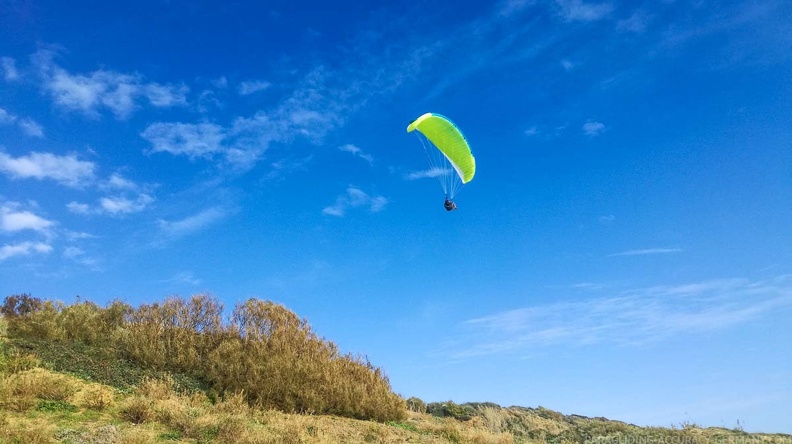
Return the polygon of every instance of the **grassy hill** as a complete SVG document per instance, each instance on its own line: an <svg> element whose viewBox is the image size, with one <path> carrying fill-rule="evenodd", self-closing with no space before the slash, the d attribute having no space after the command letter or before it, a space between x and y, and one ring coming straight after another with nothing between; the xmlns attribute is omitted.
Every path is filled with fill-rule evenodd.
<svg viewBox="0 0 792 444"><path fill-rule="evenodd" d="M415 397L406 400L392 392L383 372L363 359L338 353L336 346L314 334L306 321L272 302L251 300L238 305L227 322L223 321L221 304L203 294L187 300L174 298L161 303L133 308L117 301L103 308L89 302L67 305L16 294L4 300L0 331L0 443L144 444L149 443L462 443L576 443L609 444L677 443L792 444L791 435L749 434L737 429L701 428L691 424L668 428L643 428L617 421L562 414L545 408L503 407L490 403L427 403Z"/></svg>

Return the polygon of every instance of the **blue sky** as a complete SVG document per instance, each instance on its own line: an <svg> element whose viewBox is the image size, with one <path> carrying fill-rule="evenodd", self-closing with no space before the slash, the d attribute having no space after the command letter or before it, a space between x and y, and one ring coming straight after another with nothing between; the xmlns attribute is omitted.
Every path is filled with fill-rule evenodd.
<svg viewBox="0 0 792 444"><path fill-rule="evenodd" d="M430 401L487 401L618 419L642 425L698 424L792 433L792 247L792 4L781 0L707 1L514 0L498 2L339 2L283 1L259 2L53 2L10 0L0 2L0 291L73 302L77 295L101 303L118 298L136 304L209 291L230 307L249 296L275 300L308 319L318 334L384 368L396 392ZM450 116L470 141L479 169L457 198L460 211L444 212L441 185L433 178L415 179L429 168L419 142L405 131L408 122L428 111Z"/></svg>

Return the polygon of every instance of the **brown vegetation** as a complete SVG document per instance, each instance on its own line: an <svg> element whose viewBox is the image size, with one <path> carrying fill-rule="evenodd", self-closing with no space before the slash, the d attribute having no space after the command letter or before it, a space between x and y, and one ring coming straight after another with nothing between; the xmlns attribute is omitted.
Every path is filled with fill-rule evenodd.
<svg viewBox="0 0 792 444"><path fill-rule="evenodd" d="M7 297L2 309L8 323L7 334L14 339L78 342L105 350L108 354L131 360L141 367L185 374L207 383L220 398L242 392L249 404L288 412L321 413L382 421L403 419L407 413L404 399L392 392L389 381L381 370L360 357L341 354L335 344L318 336L306 321L281 305L268 301L251 299L237 305L227 322L223 322L223 304L209 295L197 295L187 299L172 297L162 303L146 304L134 308L116 300L104 308L89 301L67 306L58 302L38 300L27 295ZM11 365L20 367L20 359Z"/></svg>

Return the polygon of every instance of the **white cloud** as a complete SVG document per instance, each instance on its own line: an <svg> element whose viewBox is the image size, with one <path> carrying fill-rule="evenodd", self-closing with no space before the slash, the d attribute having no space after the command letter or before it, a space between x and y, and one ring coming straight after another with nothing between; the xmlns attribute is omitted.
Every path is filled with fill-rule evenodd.
<svg viewBox="0 0 792 444"><path fill-rule="evenodd" d="M75 246L67 246L63 251L62 256L66 259L68 259L76 263L93 268L96 268L99 262L97 259L88 256L86 252L82 248Z"/></svg>
<svg viewBox="0 0 792 444"><path fill-rule="evenodd" d="M93 215L105 215L118 216L141 212L148 208L148 206L156 200L151 196L142 192L134 198L124 196L103 197L98 200L98 204L94 207L88 204L74 201L67 204L67 209L71 212L76 214Z"/></svg>
<svg viewBox="0 0 792 444"><path fill-rule="evenodd" d="M28 211L18 211L10 206L4 206L0 208L0 230L7 232L16 232L24 230L30 230L45 233L54 225L54 222L43 218Z"/></svg>
<svg viewBox="0 0 792 444"><path fill-rule="evenodd" d="M359 157L364 160L370 164L373 164L373 157L370 155L363 152L363 150L356 146L351 144L346 144L339 147L339 151L340 150L344 152L348 152L355 156Z"/></svg>
<svg viewBox="0 0 792 444"><path fill-rule="evenodd" d="M146 209L150 203L154 202L154 198L146 194L141 194L135 199L131 199L124 197L104 197L99 200L99 204L102 212L112 215L128 214L142 211Z"/></svg>
<svg viewBox="0 0 792 444"><path fill-rule="evenodd" d="M184 271L178 273L170 278L162 280L161 282L173 284L185 284L193 286L201 285L202 281L200 278L196 278L193 272L189 271Z"/></svg>
<svg viewBox="0 0 792 444"><path fill-rule="evenodd" d="M90 214L91 210L89 205L84 203L80 203L73 201L67 204L67 208L70 212L78 214Z"/></svg>
<svg viewBox="0 0 792 444"><path fill-rule="evenodd" d="M562 16L566 21L582 21L586 22L595 21L605 18L613 11L613 5L609 3L586 3L581 0L555 0L560 7Z"/></svg>
<svg viewBox="0 0 792 444"><path fill-rule="evenodd" d="M524 134L529 137L538 135L539 131L537 127L538 126L532 126L524 131Z"/></svg>
<svg viewBox="0 0 792 444"><path fill-rule="evenodd" d="M610 254L609 257L626 256L652 255L659 254L663 254L678 253L684 250L677 248L652 248L650 249L631 250L617 253Z"/></svg>
<svg viewBox="0 0 792 444"><path fill-rule="evenodd" d="M176 238L191 234L207 227L228 216L228 212L218 207L204 210L196 214L177 221L172 221L158 220L158 224L163 234L170 238Z"/></svg>
<svg viewBox="0 0 792 444"><path fill-rule="evenodd" d="M221 76L221 77L210 82L215 86L215 87L220 89L224 89L228 87L228 80L225 76Z"/></svg>
<svg viewBox="0 0 792 444"><path fill-rule="evenodd" d="M603 287L602 296L572 302L554 303L514 309L466 321L462 325L462 331L451 353L457 357L523 352L534 348L561 344L565 345L582 346L603 343L613 343L621 345L638 345L667 339L678 335L720 330L759 320L764 316L792 307L792 274L765 280L733 279L715 280L676 286L661 286L627 290L608 295ZM586 288L594 292L598 288Z"/></svg>
<svg viewBox="0 0 792 444"><path fill-rule="evenodd" d="M504 0L499 3L497 10L497 15L504 17L509 17L514 15L524 10L528 6L533 4L535 0Z"/></svg>
<svg viewBox="0 0 792 444"><path fill-rule="evenodd" d="M586 122L582 127L583 132L588 136L592 137L596 136L600 134L606 129L604 123L591 121L592 122Z"/></svg>
<svg viewBox="0 0 792 444"><path fill-rule="evenodd" d="M45 254L52 251L52 247L47 244L39 242L24 242L11 245L7 244L0 248L0 262L14 256L29 255L33 253L38 253Z"/></svg>
<svg viewBox="0 0 792 444"><path fill-rule="evenodd" d="M195 124L173 123L155 123L150 126L140 135L152 144L152 152L166 152L176 155L185 155L192 159L199 158L209 159L215 154L227 151L222 142L226 136L223 128L217 125L208 123Z"/></svg>
<svg viewBox="0 0 792 444"><path fill-rule="evenodd" d="M335 216L339 217L343 217L349 209L367 207L370 212L378 212L384 209L388 202L388 199L382 196L372 196L353 186L349 186L345 193L338 196L334 205L323 208L323 214Z"/></svg>
<svg viewBox="0 0 792 444"><path fill-rule="evenodd" d="M629 17L625 19L619 20L617 23L617 30L637 33L641 33L645 31L647 27L649 19L647 15L641 11L637 11Z"/></svg>
<svg viewBox="0 0 792 444"><path fill-rule="evenodd" d="M57 105L69 110L80 111L87 115L97 117L101 109L108 108L119 118L127 118L138 106L138 101L143 97L154 107L167 107L186 104L187 87L177 87L144 82L140 75L119 73L100 69L86 75L70 73L53 62L51 53L42 50L33 57L44 79L44 87L50 94Z"/></svg>
<svg viewBox="0 0 792 444"><path fill-rule="evenodd" d="M20 119L15 115L0 107L0 125L5 125L12 124L16 122L22 131L27 135L33 137L43 137L43 127L33 120L28 118Z"/></svg>
<svg viewBox="0 0 792 444"><path fill-rule="evenodd" d="M562 68L566 71L570 71L575 68L575 64L569 60L565 59L564 58L561 62L561 64Z"/></svg>
<svg viewBox="0 0 792 444"><path fill-rule="evenodd" d="M35 121L31 119L27 118L28 119L21 119L18 124L22 131L27 135L33 137L43 138L44 134L42 126Z"/></svg>
<svg viewBox="0 0 792 444"><path fill-rule="evenodd" d="M417 171L408 173L405 177L408 180L414 180L426 178L436 178L441 176L450 172L451 170L443 168L436 167L427 170Z"/></svg>
<svg viewBox="0 0 792 444"><path fill-rule="evenodd" d="M613 215L607 215L603 216L600 216L598 220L599 220L600 224L606 225L611 223L615 221L616 217Z"/></svg>
<svg viewBox="0 0 792 444"><path fill-rule="evenodd" d="M7 57L2 57L0 60L0 66L2 66L4 78L7 81L13 81L19 78L19 74L17 69L15 60L11 58Z"/></svg>
<svg viewBox="0 0 792 444"><path fill-rule="evenodd" d="M69 246L64 249L63 253L63 257L70 259L74 259L79 257L85 254L84 250L78 247L74 246Z"/></svg>
<svg viewBox="0 0 792 444"><path fill-rule="evenodd" d="M245 81L241 82L239 86L238 91L240 95L248 95L268 89L271 85L271 83L266 81L254 80L256 81Z"/></svg>
<svg viewBox="0 0 792 444"><path fill-rule="evenodd" d="M0 124L10 124L15 122L17 118L15 115L11 114L4 109L0 108Z"/></svg>
<svg viewBox="0 0 792 444"><path fill-rule="evenodd" d="M27 156L14 158L0 151L0 171L4 172L14 178L52 179L64 185L75 187L82 187L93 180L95 164L88 161L81 161L74 155L61 156L50 153L33 152Z"/></svg>
<svg viewBox="0 0 792 444"><path fill-rule="evenodd" d="M148 100L150 104L156 107L162 107L183 106L187 105L186 96L190 89L183 85L178 87L166 85L162 85L155 83L150 83L142 86L142 93Z"/></svg>
<svg viewBox="0 0 792 444"><path fill-rule="evenodd" d="M108 186L119 189L133 190L138 187L132 182L126 179L117 173L113 173L107 182Z"/></svg>

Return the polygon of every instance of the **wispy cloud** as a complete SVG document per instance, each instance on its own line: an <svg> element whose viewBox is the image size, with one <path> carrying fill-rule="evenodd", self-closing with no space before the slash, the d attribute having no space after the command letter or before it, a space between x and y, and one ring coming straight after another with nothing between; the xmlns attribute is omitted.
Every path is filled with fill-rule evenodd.
<svg viewBox="0 0 792 444"><path fill-rule="evenodd" d="M171 277L160 281L164 283L175 284L186 284L192 286L196 286L201 284L202 280L196 277L192 271L183 271L177 273Z"/></svg>
<svg viewBox="0 0 792 444"><path fill-rule="evenodd" d="M678 248L652 248L648 249L631 250L625 251L608 255L609 257L628 256L655 255L660 254L664 254L679 253L684 251Z"/></svg>
<svg viewBox="0 0 792 444"><path fill-rule="evenodd" d="M98 269L97 265L100 264L98 260L94 258L89 256L86 251L79 247L75 246L68 246L63 249L62 257L64 258L93 269Z"/></svg>
<svg viewBox="0 0 792 444"><path fill-rule="evenodd" d="M535 0L503 0L498 4L497 9L497 15L504 17L509 17L515 14L520 12L527 7L535 3Z"/></svg>
<svg viewBox="0 0 792 444"><path fill-rule="evenodd" d="M27 135L33 137L44 137L43 128L36 122L29 118L19 118L15 115L0 107L0 125L7 125L17 123L22 132Z"/></svg>
<svg viewBox="0 0 792 444"><path fill-rule="evenodd" d="M603 123L594 121L590 121L585 123L582 127L584 134L590 137L593 137L603 133L606 127Z"/></svg>
<svg viewBox="0 0 792 444"><path fill-rule="evenodd" d="M122 119L127 117L140 106L140 101L145 100L153 107L168 107L186 104L187 87L183 86L162 85L154 82L145 82L140 75L121 73L102 69L86 74L73 74L56 64L53 60L54 54L48 51L39 51L33 59L43 79L43 87L51 96L56 105L68 110L77 111L96 118L102 109L109 109L118 118Z"/></svg>
<svg viewBox="0 0 792 444"><path fill-rule="evenodd" d="M660 286L627 290L581 301L545 304L519 308L465 321L461 326L460 336L449 352L457 358L494 354L521 353L533 348L560 344L583 346L604 343L623 345L636 345L668 339L677 335L720 330L759 320L770 313L792 307L792 274L765 280L733 279L716 280L676 286Z"/></svg>
<svg viewBox="0 0 792 444"><path fill-rule="evenodd" d="M353 186L349 186L345 193L338 196L334 205L323 208L323 214L335 216L339 217L343 217L349 209L360 208L366 208L371 212L378 212L384 209L388 202L388 199L382 196L372 196Z"/></svg>
<svg viewBox="0 0 792 444"><path fill-rule="evenodd" d="M339 150L350 153L354 156L356 156L364 160L370 164L373 164L373 158L371 155L364 153L362 149L354 145L350 144L346 144L339 147Z"/></svg>
<svg viewBox="0 0 792 444"><path fill-rule="evenodd" d="M622 31L638 33L641 33L645 31L648 25L649 20L649 16L645 13L641 11L635 11L630 17L617 21L617 30Z"/></svg>
<svg viewBox="0 0 792 444"><path fill-rule="evenodd" d="M253 81L245 81L241 82L238 88L239 95L250 95L267 89L271 86L270 82L259 80L255 80Z"/></svg>
<svg viewBox="0 0 792 444"><path fill-rule="evenodd" d="M221 160L220 166L229 166L238 171L244 171L253 167L273 143L290 144L296 141L305 141L315 145L321 144L330 133L345 124L349 116L365 105L372 97L391 93L405 83L420 67L421 61L431 56L403 42L394 45L388 38L391 34L380 28L396 28L395 19L380 22L375 33L369 27L352 39L344 49L345 63L338 64L331 60L308 67L292 70L287 78L271 80L283 94L282 99L249 115L238 115L226 123L156 122L141 134L153 145L153 151L204 159ZM264 81L252 81L239 91L251 93L265 86Z"/></svg>
<svg viewBox="0 0 792 444"><path fill-rule="evenodd" d="M2 67L3 72L3 76L6 81L13 81L19 79L19 74L17 69L15 59L7 57L2 57L0 60L0 67Z"/></svg>
<svg viewBox="0 0 792 444"><path fill-rule="evenodd" d="M180 220L172 221L158 220L158 225L162 234L169 238L179 238L199 231L227 217L228 211L218 207L214 207L203 210L198 213Z"/></svg>
<svg viewBox="0 0 792 444"><path fill-rule="evenodd" d="M143 211L148 205L154 201L152 197L146 194L141 194L135 199L131 199L124 197L107 197L101 198L99 202L102 209L105 212L112 215L127 214Z"/></svg>
<svg viewBox="0 0 792 444"><path fill-rule="evenodd" d="M436 178L448 173L451 170L442 168L437 167L426 170L410 172L404 177L408 180L414 180L428 178Z"/></svg>
<svg viewBox="0 0 792 444"><path fill-rule="evenodd" d="M209 123L190 124L178 123L155 123L146 128L141 136L152 144L151 152L166 152L175 155L184 155L192 159L200 158L209 159L218 153L226 152L227 148L223 144L223 140L226 136L224 129L218 125Z"/></svg>
<svg viewBox="0 0 792 444"><path fill-rule="evenodd" d="M0 151L0 170L16 179L22 178L49 179L70 187L81 187L91 183L94 179L95 164L92 162L79 160L75 155L62 156L48 153L33 152L27 156L14 158Z"/></svg>
<svg viewBox="0 0 792 444"><path fill-rule="evenodd" d="M0 124L11 124L15 122L17 118L16 117L16 116L10 113L4 109L0 108Z"/></svg>
<svg viewBox="0 0 792 444"><path fill-rule="evenodd" d="M616 220L615 216L611 214L612 215L604 215L599 217L598 220L600 224L604 225L608 225L612 223Z"/></svg>
<svg viewBox="0 0 792 444"><path fill-rule="evenodd" d="M609 3L587 3L581 0L556 0L557 5L560 7L562 17L568 21L585 21L583 22L596 21L608 17L613 10L613 5Z"/></svg>
<svg viewBox="0 0 792 444"><path fill-rule="evenodd" d="M139 189L138 185L131 181L125 178L119 173L113 173L107 180L103 185L105 187L109 189L128 190L133 191Z"/></svg>
<svg viewBox="0 0 792 444"><path fill-rule="evenodd" d="M0 248L0 262L14 256L26 256L35 253L45 254L51 252L53 248L48 244L40 242L24 242L16 244L7 244L1 247Z"/></svg>
<svg viewBox="0 0 792 444"><path fill-rule="evenodd" d="M97 204L92 206L88 204L74 201L67 204L67 209L71 212L77 214L93 215L100 214L115 216L120 216L140 212L146 210L155 200L153 197L145 193L141 193L134 197L124 196L109 196L98 199Z"/></svg>
<svg viewBox="0 0 792 444"><path fill-rule="evenodd" d="M31 119L27 118L25 119L21 119L18 124L23 133L29 136L34 137L42 138L44 135L43 127L35 121Z"/></svg>

